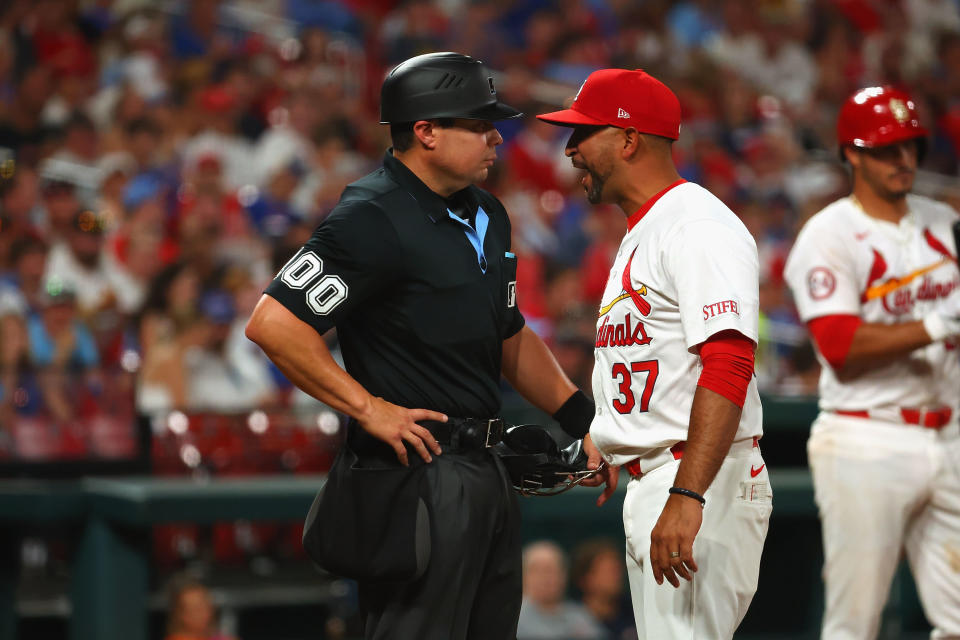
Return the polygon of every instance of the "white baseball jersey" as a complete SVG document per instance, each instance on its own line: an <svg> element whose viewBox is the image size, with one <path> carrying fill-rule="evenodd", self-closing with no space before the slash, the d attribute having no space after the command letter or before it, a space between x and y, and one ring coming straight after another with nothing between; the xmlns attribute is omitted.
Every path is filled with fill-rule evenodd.
<svg viewBox="0 0 960 640"><path fill-rule="evenodd" d="M785 275L803 321L834 314L857 315L865 322L892 324L921 320L947 297L960 295L960 275L953 258L951 225L958 217L951 207L920 196L907 196L909 211L898 224L868 216L852 196L837 200L812 217L801 230L786 262ZM958 355L955 345L937 341L887 365L874 366L853 378L842 382L818 352L822 367L819 388L821 409L857 411L875 409L942 406L957 407Z"/></svg>
<svg viewBox="0 0 960 640"><path fill-rule="evenodd" d="M755 242L738 217L710 192L695 184L682 182L658 195L631 217L604 291L597 326L593 388L597 411L589 433L608 463L620 464L686 440L694 392L702 368L697 347L713 334L734 329L756 343L758 338L758 256ZM750 382L736 440L762 435L762 414L755 376Z"/></svg>

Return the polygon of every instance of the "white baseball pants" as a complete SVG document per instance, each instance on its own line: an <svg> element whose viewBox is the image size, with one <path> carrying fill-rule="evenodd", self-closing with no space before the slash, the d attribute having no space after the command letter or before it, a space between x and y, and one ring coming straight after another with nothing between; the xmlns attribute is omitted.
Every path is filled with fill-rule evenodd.
<svg viewBox="0 0 960 640"><path fill-rule="evenodd" d="M814 423L808 443L808 454L822 526L825 562L823 571L826 593L826 608L822 631L822 640L873 640L877 634L883 609L901 554L905 549L926 616L934 627L931 639L960 638L960 443L955 422L937 430L823 412Z"/></svg>
<svg viewBox="0 0 960 640"><path fill-rule="evenodd" d="M630 481L627 487L623 513L626 541L628 574L639 640L722 640L731 638L746 613L756 589L761 555L772 507L772 496L767 471L759 449L750 441L735 442L707 493L702 525L694 543L693 555L699 569L690 583L681 578L679 589L666 582L657 586L650 568L650 534L660 515L677 472L679 461L674 460Z"/></svg>

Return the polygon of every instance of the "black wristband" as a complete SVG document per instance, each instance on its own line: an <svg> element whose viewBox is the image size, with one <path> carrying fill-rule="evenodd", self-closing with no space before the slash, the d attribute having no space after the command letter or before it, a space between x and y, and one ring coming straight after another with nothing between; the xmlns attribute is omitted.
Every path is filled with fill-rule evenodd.
<svg viewBox="0 0 960 640"><path fill-rule="evenodd" d="M702 507L705 506L705 498L697 492L688 489L677 487L672 487L669 489L669 493L672 494L682 495L699 501Z"/></svg>
<svg viewBox="0 0 960 640"><path fill-rule="evenodd" d="M584 438L588 432L596 411L595 404L581 391L577 389L552 416L559 424L564 431L572 437L579 439Z"/></svg>

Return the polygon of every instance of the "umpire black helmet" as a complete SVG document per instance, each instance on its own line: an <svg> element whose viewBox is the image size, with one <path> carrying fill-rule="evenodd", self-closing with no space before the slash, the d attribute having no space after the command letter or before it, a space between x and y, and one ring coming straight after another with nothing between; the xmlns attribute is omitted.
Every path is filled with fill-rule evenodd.
<svg viewBox="0 0 960 640"><path fill-rule="evenodd" d="M522 117L521 112L499 101L491 73L482 62L469 56L453 52L441 52L421 55L409 59L392 69L383 82L381 89L381 107L380 124L412 122L437 118L460 118L492 121Z"/></svg>

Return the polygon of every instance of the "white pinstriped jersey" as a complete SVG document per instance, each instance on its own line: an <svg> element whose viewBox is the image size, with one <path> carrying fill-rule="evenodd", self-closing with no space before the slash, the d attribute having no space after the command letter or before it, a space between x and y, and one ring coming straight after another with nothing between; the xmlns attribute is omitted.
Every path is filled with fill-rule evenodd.
<svg viewBox="0 0 960 640"><path fill-rule="evenodd" d="M811 217L800 232L788 258L784 272L802 320L838 314L859 316L864 322L892 324L920 320L946 298L960 295L960 275L955 264L951 225L958 217L952 207L921 196L907 195L908 214L897 224L868 216L851 196L839 199ZM821 409L858 411L884 408L949 406L957 409L959 376L958 353L953 343L936 342L886 365L876 366L851 379L840 381L818 351L817 355L822 365L819 387Z"/></svg>
<svg viewBox="0 0 960 640"><path fill-rule="evenodd" d="M701 370L697 347L713 334L734 329L756 343L758 338L759 272L756 244L737 216L708 191L693 183L681 183L653 199L631 217L603 295L597 326L593 388L597 411L589 433L608 463L619 464L686 439L693 397ZM750 382L736 440L762 435L762 412L755 377Z"/></svg>

